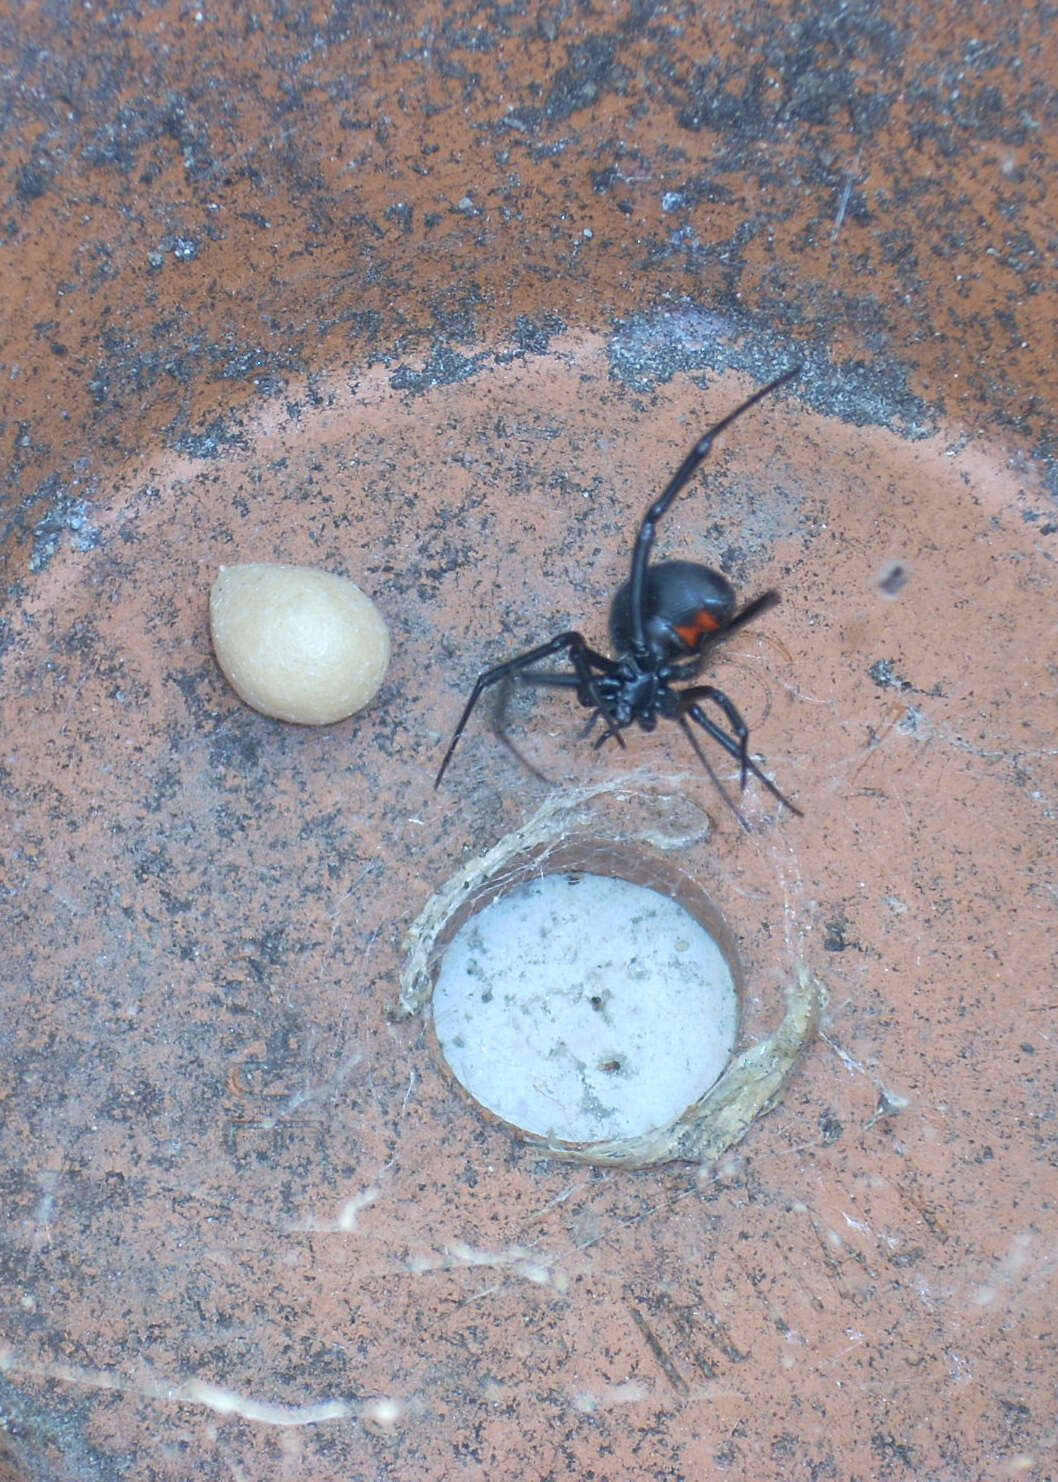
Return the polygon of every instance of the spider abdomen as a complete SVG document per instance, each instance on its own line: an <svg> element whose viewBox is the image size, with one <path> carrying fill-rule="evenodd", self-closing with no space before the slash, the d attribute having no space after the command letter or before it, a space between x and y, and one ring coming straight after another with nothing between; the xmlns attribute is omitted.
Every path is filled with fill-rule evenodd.
<svg viewBox="0 0 1058 1482"><path fill-rule="evenodd" d="M705 639L727 627L735 613L736 595L731 583L720 573L701 564L685 561L670 561L650 565L646 571L643 611L644 636L650 653L660 661L689 656L698 652ZM611 605L609 625L615 652L622 654L632 651L633 639L629 583L625 582L618 590Z"/></svg>

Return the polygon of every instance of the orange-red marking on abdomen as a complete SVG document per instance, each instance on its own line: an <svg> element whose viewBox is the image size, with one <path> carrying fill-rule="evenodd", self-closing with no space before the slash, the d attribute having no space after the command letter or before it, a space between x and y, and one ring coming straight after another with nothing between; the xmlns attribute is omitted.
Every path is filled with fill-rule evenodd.
<svg viewBox="0 0 1058 1482"><path fill-rule="evenodd" d="M674 625L675 631L686 645L690 648L696 648L701 639L706 635L717 632L720 625L714 616L706 609L702 609L693 614L690 623Z"/></svg>

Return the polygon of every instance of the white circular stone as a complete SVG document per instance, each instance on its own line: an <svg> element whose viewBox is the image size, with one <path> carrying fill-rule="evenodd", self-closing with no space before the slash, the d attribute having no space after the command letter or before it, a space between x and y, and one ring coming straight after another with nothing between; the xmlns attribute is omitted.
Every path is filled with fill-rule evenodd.
<svg viewBox="0 0 1058 1482"><path fill-rule="evenodd" d="M732 1054L737 1026L737 994L729 965L716 942L701 924L671 898L625 880L589 874L546 875L517 887L466 921L446 949L433 996L434 1025L443 1054L456 1077L483 1106L527 1132L575 1142L641 1135L679 1115L714 1083Z"/></svg>

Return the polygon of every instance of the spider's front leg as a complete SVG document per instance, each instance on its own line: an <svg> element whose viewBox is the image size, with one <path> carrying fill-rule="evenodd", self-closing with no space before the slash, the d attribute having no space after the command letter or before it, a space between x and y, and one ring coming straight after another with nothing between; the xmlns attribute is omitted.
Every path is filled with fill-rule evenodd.
<svg viewBox="0 0 1058 1482"><path fill-rule="evenodd" d="M597 674L610 674L614 667L614 661L590 648L580 633L568 630L537 647L483 672L476 681L455 730L436 777L435 788L440 784L457 744L474 709L485 691L503 680L519 677L523 682L577 689L590 697L590 701L603 716L611 733L618 734L613 721L603 703L596 681ZM570 675L529 673L531 666L565 652L574 672Z"/></svg>
<svg viewBox="0 0 1058 1482"><path fill-rule="evenodd" d="M740 762L741 787L745 788L748 773L752 773L780 803L797 816L803 816L802 811L787 799L748 754L749 731L733 702L721 691L710 685L691 686L679 694L680 718L689 717ZM704 713L697 701L704 699L716 704L723 712L731 727L731 734Z"/></svg>
<svg viewBox="0 0 1058 1482"><path fill-rule="evenodd" d="M740 788L744 790L751 763L748 753L749 730L737 708L725 693L710 685L697 685L682 691L680 695L681 709L705 729L739 760L740 768ZM704 714L697 703L701 699L709 700L721 709L730 726L733 735L729 734Z"/></svg>

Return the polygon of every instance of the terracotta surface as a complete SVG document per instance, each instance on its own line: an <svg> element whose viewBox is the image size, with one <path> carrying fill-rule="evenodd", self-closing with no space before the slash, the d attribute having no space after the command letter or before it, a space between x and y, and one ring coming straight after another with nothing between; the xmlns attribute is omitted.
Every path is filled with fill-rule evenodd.
<svg viewBox="0 0 1058 1482"><path fill-rule="evenodd" d="M1055 47L1049 17L987 7L885 12L751 5L701 21L694 6L377 11L336 5L240 14L154 4L2 11L7 80L5 256L3 739L0 1479L344 1479L1051 1478L1057 1475L1055 921L1054 322ZM663 854L708 890L735 931L745 970L745 1036L774 1027L795 963L806 962L830 992L825 1022L777 1107L716 1167L599 1172L546 1159L474 1108L443 1071L426 1018L396 1014L407 932L436 890L540 807L602 779ZM555 785L535 780L475 716L439 794L432 774L477 671L574 623L598 644L643 506L708 423L796 358L805 374L733 428L662 527L660 548L723 566L745 595L777 584L784 604L734 641L709 672L739 701L770 773L806 812L799 821L751 787L741 831L671 726L594 753L569 697L542 694L514 706L513 739ZM380 697L360 717L321 731L284 726L242 707L212 663L205 607L217 565L239 560L298 561L352 576L392 625L394 658Z"/></svg>

